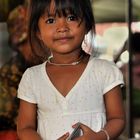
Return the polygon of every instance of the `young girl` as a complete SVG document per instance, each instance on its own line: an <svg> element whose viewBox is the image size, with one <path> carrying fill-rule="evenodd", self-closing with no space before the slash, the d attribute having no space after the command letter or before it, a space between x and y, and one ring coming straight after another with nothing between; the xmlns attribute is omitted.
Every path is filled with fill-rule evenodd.
<svg viewBox="0 0 140 140"><path fill-rule="evenodd" d="M122 75L118 69L113 63L103 60L97 59L85 53L84 52L81 47L84 37L89 31L93 31L95 26L90 0L32 0L31 2L29 32L30 41L32 46L40 44L45 51L45 47L49 48L51 55L44 63L27 69L23 76L18 88L18 97L21 99L18 120L18 129L17 127L18 135L20 140L64 140L68 139L71 133L76 126L77 123L80 122L80 128L83 134L74 140L108 140L117 138L121 133L124 127L125 122L124 115L123 104L121 96L121 89L120 87L123 83L123 79Z"/></svg>

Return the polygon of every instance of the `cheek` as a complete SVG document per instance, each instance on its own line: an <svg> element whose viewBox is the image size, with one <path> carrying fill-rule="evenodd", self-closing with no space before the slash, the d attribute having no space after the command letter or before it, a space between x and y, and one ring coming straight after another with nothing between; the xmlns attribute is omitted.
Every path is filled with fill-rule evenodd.
<svg viewBox="0 0 140 140"><path fill-rule="evenodd" d="M52 36L53 32L53 30L49 30L51 29L45 25L47 24L43 21L45 20L40 19L38 24L39 30L39 36L42 41L44 41Z"/></svg>
<svg viewBox="0 0 140 140"><path fill-rule="evenodd" d="M85 34L86 34L84 30L79 30L81 31L77 32L77 36L76 34L78 40L82 42L84 40Z"/></svg>
<svg viewBox="0 0 140 140"><path fill-rule="evenodd" d="M43 42L47 42L51 41L53 34L54 34L52 30L48 30L44 28L44 30L41 30L40 33L40 38Z"/></svg>
<svg viewBox="0 0 140 140"><path fill-rule="evenodd" d="M87 32L85 27L83 23L80 28L79 26L79 28L76 34L77 34L78 37L82 39L80 40L83 40L85 36L85 35Z"/></svg>
<svg viewBox="0 0 140 140"><path fill-rule="evenodd" d="M45 47L50 48L50 46L53 46L53 42L54 43L52 38L53 34L52 32L43 31L43 33L41 35L41 39Z"/></svg>

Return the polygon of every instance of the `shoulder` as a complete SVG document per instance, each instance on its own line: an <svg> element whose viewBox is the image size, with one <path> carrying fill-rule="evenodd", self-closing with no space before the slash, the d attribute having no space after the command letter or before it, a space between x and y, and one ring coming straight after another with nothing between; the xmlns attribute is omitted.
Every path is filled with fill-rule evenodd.
<svg viewBox="0 0 140 140"><path fill-rule="evenodd" d="M124 84L123 76L122 73L115 63L111 61L100 59L98 59L94 58L92 62L93 63L93 67L92 68L95 74L95 75L98 79L98 82L99 80L103 88L103 93L107 93L108 91L112 89L116 86L119 85L123 86Z"/></svg>
<svg viewBox="0 0 140 140"><path fill-rule="evenodd" d="M108 74L108 76L112 75L116 76L114 75L122 75L122 73L118 66L112 61L101 59L97 58L93 58L92 61L92 68L94 71L96 73L103 76L104 74L105 78Z"/></svg>
<svg viewBox="0 0 140 140"><path fill-rule="evenodd" d="M45 66L46 62L39 64L31 67L27 69L27 71L34 72L38 72L42 69L46 67Z"/></svg>
<svg viewBox="0 0 140 140"><path fill-rule="evenodd" d="M44 69L45 69L45 66L46 62L44 62L44 63L37 65L27 68L23 75L24 76L30 77L34 77L34 78L41 74Z"/></svg>
<svg viewBox="0 0 140 140"><path fill-rule="evenodd" d="M33 66L32 67L25 69L27 70L23 73L19 86L19 91L20 89L25 90L22 88L29 87L30 87L31 90L34 84L35 85L39 83L41 83L43 75L44 77L43 71L44 73L45 71L45 63L43 63L35 66ZM43 70L44 68L44 71Z"/></svg>
<svg viewBox="0 0 140 140"><path fill-rule="evenodd" d="M112 61L107 60L98 58L93 58L91 59L94 67L97 66L95 67L102 68L108 68L106 69L113 67L114 67L118 68L116 64Z"/></svg>

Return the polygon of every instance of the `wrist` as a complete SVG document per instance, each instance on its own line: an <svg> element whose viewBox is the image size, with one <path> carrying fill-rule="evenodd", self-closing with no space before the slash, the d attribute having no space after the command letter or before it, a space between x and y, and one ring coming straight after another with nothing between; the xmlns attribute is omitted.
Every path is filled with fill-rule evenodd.
<svg viewBox="0 0 140 140"><path fill-rule="evenodd" d="M106 140L110 140L110 136L107 130L106 130L102 128L100 131L101 132L103 132L106 137Z"/></svg>

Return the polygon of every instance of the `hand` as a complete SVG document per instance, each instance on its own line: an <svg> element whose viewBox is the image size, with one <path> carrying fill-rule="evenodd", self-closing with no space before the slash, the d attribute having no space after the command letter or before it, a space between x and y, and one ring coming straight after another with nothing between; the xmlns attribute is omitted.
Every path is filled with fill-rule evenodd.
<svg viewBox="0 0 140 140"><path fill-rule="evenodd" d="M65 140L69 137L69 133L67 133L63 135L59 138L56 140Z"/></svg>
<svg viewBox="0 0 140 140"><path fill-rule="evenodd" d="M85 125L81 123L80 126L81 129L83 133L83 135L79 137L74 139L75 140L93 140L93 138L96 139L96 137L97 133L92 130L92 129ZM74 127L72 128L75 128L77 124L76 124L72 126Z"/></svg>

